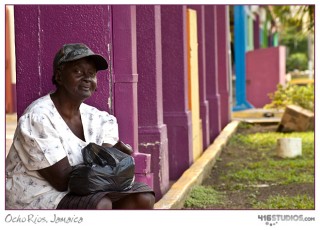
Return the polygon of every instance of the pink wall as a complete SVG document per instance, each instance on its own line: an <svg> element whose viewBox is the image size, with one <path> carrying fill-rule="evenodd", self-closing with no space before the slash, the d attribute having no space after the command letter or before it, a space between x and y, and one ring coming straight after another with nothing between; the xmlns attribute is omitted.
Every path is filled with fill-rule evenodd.
<svg viewBox="0 0 320 230"><path fill-rule="evenodd" d="M166 193L169 188L169 172L168 149L168 144L167 127L163 120L163 112L162 69L161 28L161 6L155 5L138 5L136 9L137 39L137 71L139 75L138 88L138 121L139 127L138 131L139 135L139 151L143 153L147 153L152 156L151 169L153 173L154 183L154 189L157 201Z"/></svg>
<svg viewBox="0 0 320 230"><path fill-rule="evenodd" d="M271 101L268 96L268 94L274 92L277 88L278 83L284 84L285 80L286 68L285 69L286 56L285 47L279 46L280 47L275 47L260 49L255 50L247 52L246 57L246 74L247 98L250 103L257 108L261 108L268 103L272 102Z"/></svg>
<svg viewBox="0 0 320 230"><path fill-rule="evenodd" d="M111 15L110 6L86 5L81 5L77 6L71 5L15 5L15 30L17 78L17 108L18 116L20 116L26 107L35 99L46 94L55 89L51 81L53 73L53 58L56 53L64 43L82 42L86 44L94 51L108 57L107 48L107 44L111 42L110 19ZM92 105L102 110L108 110L107 104L109 93L108 87L109 81L108 71L101 71L97 74L99 83L97 91L92 98L89 99L85 102Z"/></svg>

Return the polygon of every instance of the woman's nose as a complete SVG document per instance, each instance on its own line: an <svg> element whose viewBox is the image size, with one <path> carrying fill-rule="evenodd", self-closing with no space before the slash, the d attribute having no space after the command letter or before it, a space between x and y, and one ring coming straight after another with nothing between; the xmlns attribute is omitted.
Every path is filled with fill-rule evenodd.
<svg viewBox="0 0 320 230"><path fill-rule="evenodd" d="M84 75L84 80L92 81L95 77L93 74L84 72L83 77Z"/></svg>

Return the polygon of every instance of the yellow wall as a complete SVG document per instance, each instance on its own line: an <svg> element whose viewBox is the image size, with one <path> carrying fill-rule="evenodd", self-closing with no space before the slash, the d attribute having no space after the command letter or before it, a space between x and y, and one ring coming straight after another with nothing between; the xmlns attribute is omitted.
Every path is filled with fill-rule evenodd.
<svg viewBox="0 0 320 230"><path fill-rule="evenodd" d="M188 73L189 95L189 108L192 114L192 122L193 144L193 157L195 161L200 155L203 151L202 138L202 122L200 118L199 82L198 67L198 50L197 27L197 15L195 10L187 9L187 25L188 47Z"/></svg>
<svg viewBox="0 0 320 230"><path fill-rule="evenodd" d="M5 64L6 70L5 68L6 78L6 112L11 113L13 113L15 109L14 104L15 98L12 98L15 96L12 91L12 85L17 83L16 82L16 70L15 61L14 30L14 10L12 5L7 5L6 8L6 20L5 24L6 34L6 47L5 58L6 66Z"/></svg>

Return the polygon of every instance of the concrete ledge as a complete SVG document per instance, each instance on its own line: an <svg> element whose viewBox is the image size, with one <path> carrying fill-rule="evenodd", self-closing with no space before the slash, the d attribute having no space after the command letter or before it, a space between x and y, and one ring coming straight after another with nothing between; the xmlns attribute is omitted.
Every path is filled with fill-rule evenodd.
<svg viewBox="0 0 320 230"><path fill-rule="evenodd" d="M185 200L189 194L193 186L197 185L202 183L203 179L207 177L210 173L217 159L221 153L222 148L224 147L230 138L236 131L240 121L232 121L226 126L215 140L204 152L191 166L191 167L184 172L181 177L177 180L163 197L154 205L154 209L179 209L183 207Z"/></svg>
<svg viewBox="0 0 320 230"><path fill-rule="evenodd" d="M271 115L273 115L273 118L281 118L284 112L284 110L282 109L272 109L255 108L251 109L238 111L232 113L232 119L243 118L243 119L254 118L260 119L265 118L267 121L268 119L268 118L264 116L268 114Z"/></svg>
<svg viewBox="0 0 320 230"><path fill-rule="evenodd" d="M272 117L268 118L234 118L231 120L237 121L235 120L240 121L241 121L249 123L253 123L268 124L279 124L281 122L281 118L277 117Z"/></svg>

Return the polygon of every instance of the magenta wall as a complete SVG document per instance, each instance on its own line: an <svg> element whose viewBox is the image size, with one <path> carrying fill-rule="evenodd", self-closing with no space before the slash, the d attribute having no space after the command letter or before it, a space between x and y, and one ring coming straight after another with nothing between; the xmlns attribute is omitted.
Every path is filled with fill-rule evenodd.
<svg viewBox="0 0 320 230"><path fill-rule="evenodd" d="M138 131L139 135L139 151L148 153L152 156L151 167L154 177L154 189L156 196L156 200L160 199L167 191L169 187L169 177L168 146L167 127L163 121L163 107L162 76L161 24L161 6L147 5L136 5L137 39L137 68L139 76L138 89L138 119L139 127Z"/></svg>
<svg viewBox="0 0 320 230"><path fill-rule="evenodd" d="M120 139L129 144L133 147L136 166L135 168L136 180L138 181L147 183L151 187L153 187L153 174L151 171L151 155L147 153L141 153L138 149L138 80L137 65L137 42L136 19L136 6L124 5L116 5L112 7L112 26L114 73L114 95L115 115L119 122L119 133Z"/></svg>
<svg viewBox="0 0 320 230"><path fill-rule="evenodd" d="M15 11L16 52L17 68L17 111L19 116L30 103L37 98L48 93L55 88L51 82L52 74L52 64L54 56L62 44L80 42L87 44L92 50L101 54L107 58L109 63L109 70L98 72L98 84L97 93L85 102L103 110L109 111L108 105L110 76L115 77L112 86L114 90L113 102L114 106L114 113L118 120L120 139L133 146L136 165L136 175L137 181L143 181L153 187L153 179L150 170L151 155L138 152L138 126L137 103L137 76L135 6L112 6L113 16L111 12L111 6L105 5L39 5L16 5ZM114 62L110 62L110 58L114 58Z"/></svg>
<svg viewBox="0 0 320 230"><path fill-rule="evenodd" d="M111 112L115 114L119 121L120 138L133 147L135 153L137 180L145 182L154 187L158 198L166 192L169 186L169 180L177 180L193 162L191 113L188 108L188 86L186 5L143 6L123 5L39 5L15 5L15 16L17 75L17 110L19 116L30 103L37 98L48 93L56 87L51 83L52 73L52 63L55 54L63 43L84 42L95 51L108 58L110 69L99 72L98 91L86 102L102 110L110 111L108 106L110 80L112 79L113 99ZM197 10L198 18L200 97L201 115L205 140L204 146L212 143L227 120L227 111L220 108L227 105L227 69L225 35L225 7L209 5L199 6L195 5L190 8Z"/></svg>
<svg viewBox="0 0 320 230"><path fill-rule="evenodd" d="M81 42L85 43L94 51L102 54L107 58L107 44L109 43L110 31L108 29L110 14L110 6L80 5L76 6L43 5L39 6L33 5L15 5L15 25L17 80L17 112L19 116L30 103L37 98L48 93L55 88L51 81L53 68L52 65L54 56L63 43ZM104 110L108 109L107 103L108 95L108 71L102 71L98 73L98 90L93 97L86 102Z"/></svg>
<svg viewBox="0 0 320 230"><path fill-rule="evenodd" d="M161 28L162 50L163 103L164 116L164 122L167 126L169 159L169 177L171 180L175 180L179 178L185 170L189 168L193 161L192 144L192 134L191 113L188 107L187 55L186 12L186 6L178 5L168 5L164 6L161 6Z"/></svg>
<svg viewBox="0 0 320 230"><path fill-rule="evenodd" d="M285 51L285 47L281 46L276 47L260 49L247 52L246 57L246 62L247 96L248 100L251 104L257 108L261 108L268 103L272 102L271 101L268 96L268 94L274 92L277 88L278 83L284 84L286 71L285 64L286 60L285 57L286 53Z"/></svg>
<svg viewBox="0 0 320 230"><path fill-rule="evenodd" d="M218 25L217 20L217 6L209 5L205 5L205 26L206 30L205 37L205 45L206 51L205 55L206 61L206 66L205 70L206 74L206 94L209 106L209 127L210 143L212 143L219 134L221 130L221 100L218 87L219 87L218 76L218 46L221 44L218 44L218 39L217 29Z"/></svg>
<svg viewBox="0 0 320 230"><path fill-rule="evenodd" d="M229 10L227 6L223 5L218 5L220 6L216 6L216 26L217 34L216 32L217 38L216 36L217 42L217 56L218 89L220 97L220 112L221 130L230 122L231 114L229 95L229 69L228 38L229 28L227 24L229 22L227 18L228 15L227 12Z"/></svg>

